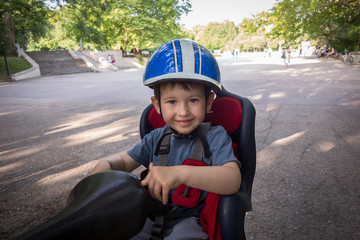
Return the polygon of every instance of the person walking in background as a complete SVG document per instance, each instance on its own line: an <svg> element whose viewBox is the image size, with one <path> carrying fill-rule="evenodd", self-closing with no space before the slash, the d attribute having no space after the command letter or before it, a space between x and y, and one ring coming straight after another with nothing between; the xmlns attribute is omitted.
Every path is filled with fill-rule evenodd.
<svg viewBox="0 0 360 240"><path fill-rule="evenodd" d="M291 55L289 47L288 47L284 50L283 51L282 58L283 58L286 68L290 62Z"/></svg>

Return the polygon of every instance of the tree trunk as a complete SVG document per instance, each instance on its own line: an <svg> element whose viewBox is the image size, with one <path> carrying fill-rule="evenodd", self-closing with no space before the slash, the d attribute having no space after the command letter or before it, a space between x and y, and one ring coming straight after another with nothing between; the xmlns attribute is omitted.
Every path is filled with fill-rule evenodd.
<svg viewBox="0 0 360 240"><path fill-rule="evenodd" d="M5 23L5 37L7 45L6 52L7 50L8 55L16 55L15 35L14 23L13 18L11 14L7 12L4 13Z"/></svg>

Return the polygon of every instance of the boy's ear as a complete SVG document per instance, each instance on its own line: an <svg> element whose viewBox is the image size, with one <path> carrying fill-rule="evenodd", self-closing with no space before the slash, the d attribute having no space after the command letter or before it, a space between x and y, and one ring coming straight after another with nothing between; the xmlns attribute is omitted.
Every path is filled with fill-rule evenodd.
<svg viewBox="0 0 360 240"><path fill-rule="evenodd" d="M154 97L156 96L152 96L151 99L151 101L155 108L157 112L157 113L161 115L160 106L159 100L156 98Z"/></svg>
<svg viewBox="0 0 360 240"><path fill-rule="evenodd" d="M212 105L214 101L214 92L211 92L208 98L206 110L208 111L206 112L210 112L211 110Z"/></svg>

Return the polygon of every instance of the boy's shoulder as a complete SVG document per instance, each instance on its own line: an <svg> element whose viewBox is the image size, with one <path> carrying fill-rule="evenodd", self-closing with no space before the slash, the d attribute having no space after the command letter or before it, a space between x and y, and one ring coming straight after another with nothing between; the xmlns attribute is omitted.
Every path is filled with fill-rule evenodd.
<svg viewBox="0 0 360 240"><path fill-rule="evenodd" d="M219 125L220 126L214 126L210 128L208 134L207 133L207 138L209 142L209 144L216 144L225 141L232 141L228 139L230 139L230 137L227 133L227 132L223 127Z"/></svg>
<svg viewBox="0 0 360 240"><path fill-rule="evenodd" d="M210 130L209 128L209 133L214 134L223 134L227 135L227 133L223 126L219 125L215 126L211 126Z"/></svg>

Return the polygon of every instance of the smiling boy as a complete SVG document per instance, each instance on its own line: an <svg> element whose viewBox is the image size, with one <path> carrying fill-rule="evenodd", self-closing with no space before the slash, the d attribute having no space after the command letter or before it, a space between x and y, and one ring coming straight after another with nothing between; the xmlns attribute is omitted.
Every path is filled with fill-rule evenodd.
<svg viewBox="0 0 360 240"><path fill-rule="evenodd" d="M177 213L173 223L165 229L165 239L194 238L207 239L207 234L203 232L199 220L200 214L205 202L206 192L212 192L220 194L233 194L238 191L241 181L240 164L233 153L230 139L226 132L221 126L211 127L206 135L206 139L211 155L202 157L207 166L197 166L183 165L184 160L192 158L196 138L191 137L204 120L206 114L211 108L214 98L214 93L220 89L220 72L216 60L208 50L194 41L181 39L168 42L161 46L150 59L144 74L144 84L153 88L155 96L151 97L151 102L166 124L164 128L156 129L145 136L140 143L126 153L122 154L119 158L99 161L92 173L108 170L120 170L130 172L142 164L149 169L147 176L141 181L141 185L147 188L151 196L164 204L173 205L171 198L176 188L183 184L190 187L203 190L197 205L191 209L181 207ZM160 140L170 128L172 134L170 140L170 152L165 166L159 166L159 156L155 154L157 146ZM153 222L149 220L145 225L143 231L133 239L148 239L151 235L151 226Z"/></svg>

